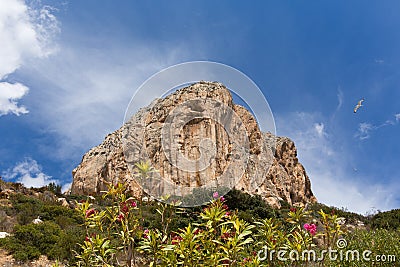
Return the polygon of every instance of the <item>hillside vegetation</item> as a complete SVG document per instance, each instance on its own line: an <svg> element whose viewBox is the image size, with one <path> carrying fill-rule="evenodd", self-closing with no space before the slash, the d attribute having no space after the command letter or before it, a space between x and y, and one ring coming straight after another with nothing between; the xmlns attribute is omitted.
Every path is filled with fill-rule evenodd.
<svg viewBox="0 0 400 267"><path fill-rule="evenodd" d="M0 202L0 231L10 232L11 236L0 239L0 247L6 249L20 262L36 259L41 255L74 266L252 266L305 266L312 263L316 266L361 266L398 266L400 255L399 241L400 237L399 219L400 210L381 212L368 217L320 204L315 204L305 207L291 207L283 202L280 210L270 208L259 196L251 196L237 190L231 190L226 196L220 196L215 191L214 198L205 206L193 208L179 208L179 203L168 205L161 202L137 200L125 195L125 187L121 184L110 187L108 193L101 197L91 198L85 196L56 196L58 187L54 185L39 189L26 189L21 185L2 182L2 195ZM379 264L365 261L326 260L315 263L299 259L282 261L273 256L273 261L263 259L258 252L282 249L297 251L300 256L303 251L313 249L318 253L331 247L335 248L340 240L345 240L347 249L362 251L367 250L372 251L371 257L378 255L386 255L385 261ZM34 224L33 220L40 218L41 223ZM60 202L60 197L66 197L64 202Z"/></svg>

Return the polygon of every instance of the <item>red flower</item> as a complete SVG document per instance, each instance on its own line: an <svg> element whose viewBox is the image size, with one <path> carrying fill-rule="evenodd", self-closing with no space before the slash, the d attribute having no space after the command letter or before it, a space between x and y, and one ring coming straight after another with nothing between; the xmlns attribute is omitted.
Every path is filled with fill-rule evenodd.
<svg viewBox="0 0 400 267"><path fill-rule="evenodd" d="M235 234L235 232L226 232L222 234L221 237L223 239L227 239L234 236Z"/></svg>
<svg viewBox="0 0 400 267"><path fill-rule="evenodd" d="M296 212L296 208L292 207L290 209L291 212Z"/></svg>
<svg viewBox="0 0 400 267"><path fill-rule="evenodd" d="M225 200L225 199L222 195L220 198L221 203L222 202L226 201Z"/></svg>
<svg viewBox="0 0 400 267"><path fill-rule="evenodd" d="M91 240L87 235L85 238L85 241L90 242L91 242Z"/></svg>
<svg viewBox="0 0 400 267"><path fill-rule="evenodd" d="M129 212L129 208L127 204L125 203L127 202L122 202L121 205L121 211L124 213L128 213Z"/></svg>
<svg viewBox="0 0 400 267"><path fill-rule="evenodd" d="M193 233L195 235L199 234L200 232L201 231L197 228Z"/></svg>
<svg viewBox="0 0 400 267"><path fill-rule="evenodd" d="M118 215L117 220L118 221L120 222L125 218L124 213L123 215L122 213Z"/></svg>
<svg viewBox="0 0 400 267"><path fill-rule="evenodd" d="M229 208L225 203L222 207L223 209L228 210Z"/></svg>
<svg viewBox="0 0 400 267"><path fill-rule="evenodd" d="M170 242L174 245L177 244L183 240L183 238L181 236L177 235L172 238L172 242Z"/></svg>
<svg viewBox="0 0 400 267"><path fill-rule="evenodd" d="M88 218L95 214L96 212L96 210L94 209L88 209L87 211L86 209L85 216L87 218Z"/></svg>
<svg viewBox="0 0 400 267"><path fill-rule="evenodd" d="M135 201L131 201L131 203L130 203L132 208L133 208L137 207L137 203Z"/></svg>

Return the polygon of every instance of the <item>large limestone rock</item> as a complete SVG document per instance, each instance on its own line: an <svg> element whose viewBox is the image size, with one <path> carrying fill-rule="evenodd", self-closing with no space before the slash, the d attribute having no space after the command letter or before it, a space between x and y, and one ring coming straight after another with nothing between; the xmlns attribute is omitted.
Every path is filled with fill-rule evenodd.
<svg viewBox="0 0 400 267"><path fill-rule="evenodd" d="M186 194L193 188L222 185L239 189L249 193L261 195L271 206L280 207L280 201L284 200L291 204L313 202L317 201L311 190L310 181L302 164L298 162L296 147L290 139L261 132L252 114L243 107L233 103L231 93L221 83L201 82L179 90L163 99L156 99L147 107L141 109L124 125L118 130L108 135L102 143L85 154L80 165L73 172L73 182L71 190L72 194L98 194L105 190L109 183L123 182L127 184L131 193L137 196L142 195L142 188L132 174L134 163L148 158L157 171L158 179L151 180L145 191L157 195L160 191L175 194Z"/></svg>

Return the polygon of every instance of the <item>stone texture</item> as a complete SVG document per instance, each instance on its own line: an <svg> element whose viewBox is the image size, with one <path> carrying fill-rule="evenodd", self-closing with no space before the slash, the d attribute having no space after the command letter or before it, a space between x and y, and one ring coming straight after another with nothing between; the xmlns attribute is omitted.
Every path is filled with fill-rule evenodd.
<svg viewBox="0 0 400 267"><path fill-rule="evenodd" d="M156 99L147 107L141 109L126 123L118 130L108 135L101 145L93 148L83 156L81 164L73 172L73 182L71 190L72 194L98 194L105 190L108 183L125 182L129 187L129 191L136 196L141 196L142 189L131 173L135 173L134 163L147 158L158 171L156 177L151 179L145 187L149 193L157 195L161 192L171 192L175 194L187 194L192 188L199 187L224 185L240 189L251 194L260 194L271 206L280 207L280 200L284 200L291 204L313 202L317 201L311 190L310 181L302 164L298 162L296 147L290 139L261 132L252 114L243 107L234 104L230 92L221 83L200 82L179 90L163 99Z"/></svg>

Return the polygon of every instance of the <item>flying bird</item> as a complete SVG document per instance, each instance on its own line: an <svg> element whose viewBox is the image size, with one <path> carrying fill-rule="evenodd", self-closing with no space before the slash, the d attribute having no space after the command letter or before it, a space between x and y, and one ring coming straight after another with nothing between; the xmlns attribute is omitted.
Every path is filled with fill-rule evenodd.
<svg viewBox="0 0 400 267"><path fill-rule="evenodd" d="M358 109L362 106L362 101L363 103L364 99L361 99L357 104L354 109L354 113L356 113Z"/></svg>

